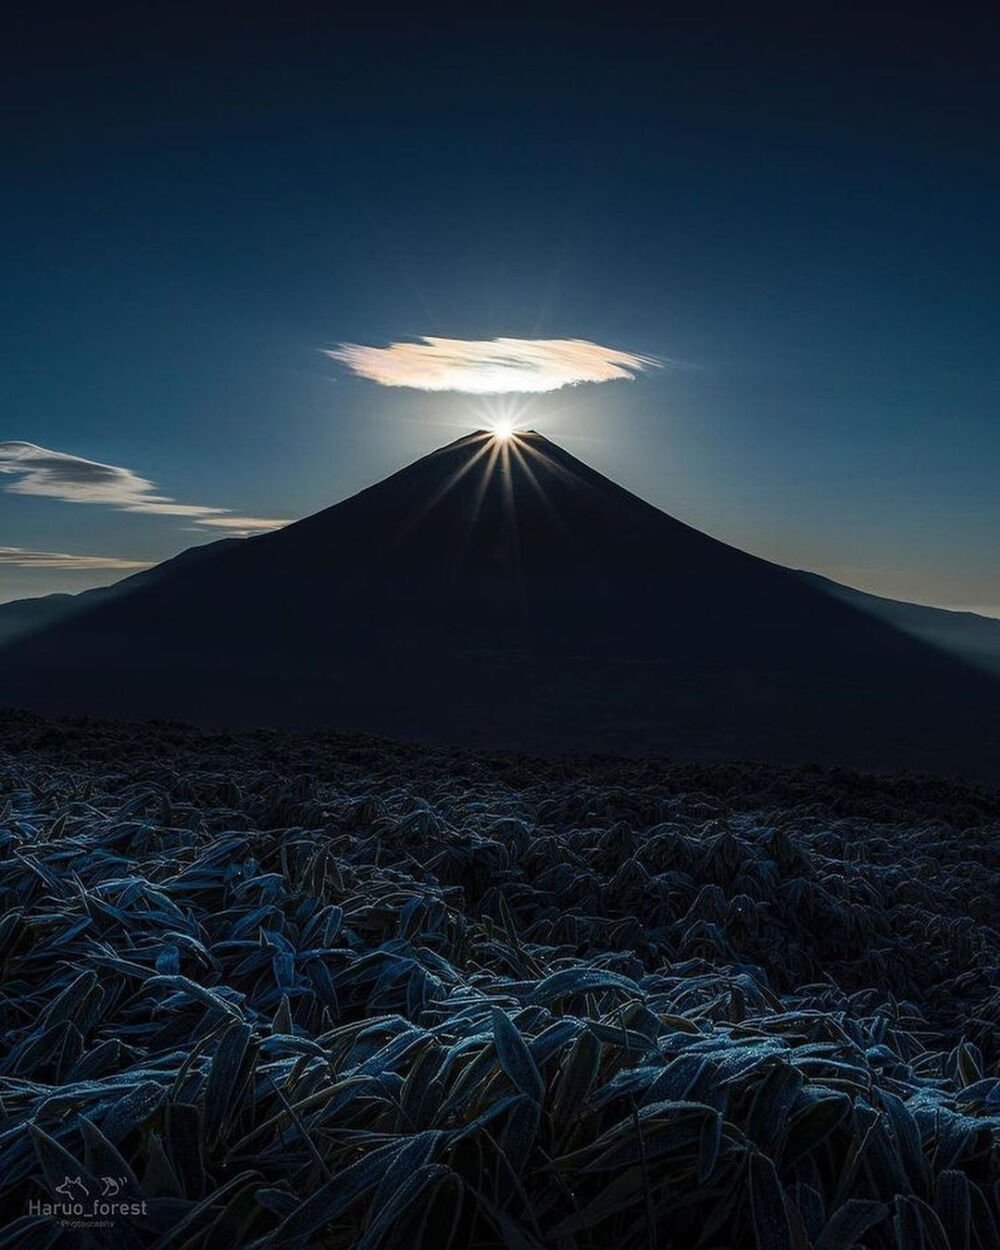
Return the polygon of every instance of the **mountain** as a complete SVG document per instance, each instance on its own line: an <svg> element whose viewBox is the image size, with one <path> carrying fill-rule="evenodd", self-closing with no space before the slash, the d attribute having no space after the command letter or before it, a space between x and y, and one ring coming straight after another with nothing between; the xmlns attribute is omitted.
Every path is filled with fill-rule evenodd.
<svg viewBox="0 0 1000 1250"><path fill-rule="evenodd" d="M929 644L967 661L977 667L1000 677L1000 620L967 611L937 608L881 597L840 584L814 573L801 572L800 576L827 593L855 606L902 631Z"/></svg>
<svg viewBox="0 0 1000 1250"><path fill-rule="evenodd" d="M45 596L20 599L0 604L0 645L28 635L76 614L80 607L79 602L83 596L69 593L55 593ZM103 593L106 588L99 588L99 593ZM93 590L82 594L93 594Z"/></svg>
<svg viewBox="0 0 1000 1250"><path fill-rule="evenodd" d="M37 709L144 718L156 716L227 725L328 726L431 740L553 751L664 752L691 758L743 757L912 767L982 776L997 776L1000 683L783 568L719 543L645 503L535 432L506 444L479 432L457 440L353 497L279 531L217 547L160 569L138 585L0 649L0 703Z"/></svg>
<svg viewBox="0 0 1000 1250"><path fill-rule="evenodd" d="M0 605L0 645L32 634L78 615L100 604L129 593L172 573L179 568L218 552L222 548L241 540L228 538L191 548L156 566L133 574L107 587L100 587L75 594L59 593L10 601Z"/></svg>

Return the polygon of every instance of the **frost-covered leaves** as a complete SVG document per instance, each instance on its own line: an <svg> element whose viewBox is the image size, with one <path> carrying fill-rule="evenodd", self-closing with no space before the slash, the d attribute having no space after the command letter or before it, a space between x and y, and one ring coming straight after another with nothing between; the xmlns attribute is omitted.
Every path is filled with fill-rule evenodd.
<svg viewBox="0 0 1000 1250"><path fill-rule="evenodd" d="M998 830L988 798L974 792L801 773L770 780L727 769L667 773L649 764L562 765L411 750L341 738L210 738L163 726L107 741L86 726L47 748L8 751L0 794L0 1025L8 1042L0 1060L0 1170L8 1244L73 1244L74 1233L24 1214L70 1175L93 1187L109 1175L149 1203L146 1217L118 1220L105 1244L119 1246L387 1247L666 1247L908 1250L913 1246L983 1250L998 1246L996 1188L1000 1100L996 928ZM943 816L949 805L970 823L963 829Z"/></svg>

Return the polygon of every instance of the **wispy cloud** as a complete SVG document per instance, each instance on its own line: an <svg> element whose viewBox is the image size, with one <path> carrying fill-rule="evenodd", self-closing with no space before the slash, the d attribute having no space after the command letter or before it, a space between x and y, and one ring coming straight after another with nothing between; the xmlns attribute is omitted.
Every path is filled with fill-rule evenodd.
<svg viewBox="0 0 1000 1250"><path fill-rule="evenodd" d="M639 373L663 366L663 361L579 339L559 340L501 338L475 341L424 336L416 342L398 342L382 348L346 343L324 353L358 375L385 386L410 388L428 391L456 391L474 394L518 393L542 393L581 383L600 383L617 380L633 380Z"/></svg>
<svg viewBox="0 0 1000 1250"><path fill-rule="evenodd" d="M242 534L248 534L256 532L266 532L289 524L290 520L279 520L224 514L199 518L198 525L236 531Z"/></svg>
<svg viewBox="0 0 1000 1250"><path fill-rule="evenodd" d="M148 562L138 561L106 556L78 555L65 553L29 550L17 547L0 547L0 564L7 564L26 569L95 570L138 570L150 567Z"/></svg>
<svg viewBox="0 0 1000 1250"><path fill-rule="evenodd" d="M279 528L288 520L234 516L227 508L185 504L158 492L155 483L126 468L89 460L73 454L50 450L24 441L0 441L0 474L15 478L5 489L9 492L23 495L48 497L75 503L100 504L128 512L187 518L199 527L226 528L234 533L247 534Z"/></svg>

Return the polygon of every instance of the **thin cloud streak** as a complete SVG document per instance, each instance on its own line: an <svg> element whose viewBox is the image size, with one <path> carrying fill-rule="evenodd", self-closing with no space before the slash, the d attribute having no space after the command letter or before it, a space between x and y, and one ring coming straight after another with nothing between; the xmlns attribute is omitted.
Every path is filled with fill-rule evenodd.
<svg viewBox="0 0 1000 1250"><path fill-rule="evenodd" d="M73 454L51 450L28 442L0 440L0 474L15 478L5 488L8 492L21 495L52 498L67 502L106 505L126 512L187 518L200 527L224 528L243 535L276 529L288 524L288 520L233 516L227 508L185 504L157 492L156 484L126 468L93 461Z"/></svg>
<svg viewBox="0 0 1000 1250"><path fill-rule="evenodd" d="M277 520L273 519L227 515L205 516L200 519L198 525L205 527L212 527L235 531L245 534L256 532L268 532L291 523L289 519Z"/></svg>
<svg viewBox="0 0 1000 1250"><path fill-rule="evenodd" d="M618 380L634 380L640 373L665 366L661 360L577 339L525 339L503 338L475 341L422 336L417 342L398 342L382 348L344 342L324 353L361 377L389 387L404 387L432 392L454 391L472 394L543 393L582 383L601 383Z"/></svg>
<svg viewBox="0 0 1000 1250"><path fill-rule="evenodd" d="M149 562L106 556L78 555L56 552L34 551L16 547L0 547L0 564L6 564L25 569L94 570L139 570L151 567Z"/></svg>

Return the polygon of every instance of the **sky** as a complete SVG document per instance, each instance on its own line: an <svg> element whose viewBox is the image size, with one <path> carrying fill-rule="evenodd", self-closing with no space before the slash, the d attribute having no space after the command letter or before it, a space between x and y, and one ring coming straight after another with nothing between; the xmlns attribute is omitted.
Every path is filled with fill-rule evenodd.
<svg viewBox="0 0 1000 1250"><path fill-rule="evenodd" d="M502 412L546 435L672 515L742 549L891 597L1000 614L1000 312L999 27L971 12L927 23L879 14L808 20L669 19L650 27L626 11L534 16L516 6L381 7L369 17L331 6L324 15L287 4L260 18L246 6L78 6L72 15L34 3L12 13L0 81L6 152L0 240L0 600L106 583L199 542L257 532L326 507Z"/></svg>

